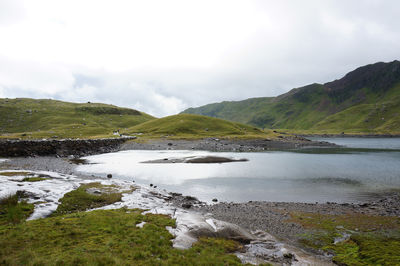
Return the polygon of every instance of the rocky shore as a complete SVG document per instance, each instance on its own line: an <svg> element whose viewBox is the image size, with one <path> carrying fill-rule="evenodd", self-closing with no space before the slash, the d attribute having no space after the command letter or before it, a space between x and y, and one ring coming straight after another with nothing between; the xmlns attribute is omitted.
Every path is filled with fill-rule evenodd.
<svg viewBox="0 0 400 266"><path fill-rule="evenodd" d="M294 149L306 147L334 147L338 145L327 142L312 141L302 137L295 137L287 136L278 140L264 139L226 139L210 138L195 140L173 140L169 139L155 140L149 140L144 143L132 141L127 142L121 145L121 150L199 150L225 152L257 152L269 150L290 149Z"/></svg>
<svg viewBox="0 0 400 266"><path fill-rule="evenodd" d="M259 230L266 231L285 242L296 244L299 239L308 230L297 223L290 222L291 217L290 213L295 212L315 213L325 215L334 215L361 214L371 216L400 216L400 193L392 193L379 200L357 204L346 203L342 204L334 203L306 203L284 202L262 202L258 201L243 203L228 203L224 202L212 205L203 205L194 207L199 211L205 213L212 213L215 218L238 225L248 230L253 231Z"/></svg>
<svg viewBox="0 0 400 266"><path fill-rule="evenodd" d="M62 157L71 155L82 156L109 152L118 151L122 143L132 138L119 138L97 139L88 139L84 140L76 139L52 140L0 140L0 156L3 157L40 156L54 155Z"/></svg>
<svg viewBox="0 0 400 266"><path fill-rule="evenodd" d="M44 156L51 156L66 157L71 155L76 156L84 156L103 153L120 151L121 150L197 150L216 151L251 152L279 149L292 149L306 147L332 147L336 144L325 142L312 141L302 137L286 136L278 140L264 139L251 139L247 140L235 139L228 140L228 139L209 138L196 140L172 140L168 139L140 141L132 141L137 137L106 138L108 139L84 139L86 140L75 139L53 140L54 139L32 140L0 140L0 157L21 157Z"/></svg>

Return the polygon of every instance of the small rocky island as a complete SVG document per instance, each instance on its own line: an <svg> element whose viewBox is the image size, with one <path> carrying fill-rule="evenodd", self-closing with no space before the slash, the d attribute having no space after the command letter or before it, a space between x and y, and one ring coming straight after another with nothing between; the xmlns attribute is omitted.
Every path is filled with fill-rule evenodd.
<svg viewBox="0 0 400 266"><path fill-rule="evenodd" d="M237 159L225 157L215 156L188 156L190 157L176 158L166 158L154 160L152 160L141 162L144 163L208 163L206 164L215 163L219 163L240 162L245 162L249 160L244 158L240 159Z"/></svg>

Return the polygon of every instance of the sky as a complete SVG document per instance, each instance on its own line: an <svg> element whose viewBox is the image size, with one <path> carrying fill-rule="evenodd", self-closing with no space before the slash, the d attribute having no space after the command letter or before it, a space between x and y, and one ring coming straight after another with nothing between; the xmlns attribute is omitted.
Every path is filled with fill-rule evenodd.
<svg viewBox="0 0 400 266"><path fill-rule="evenodd" d="M340 78L350 71L360 66L382 61L387 62L400 59L400 1L396 0L262 0L258 1L246 0L148 0L144 1L126 0L65 0L0 0L0 97L16 97L47 98L77 102L103 102L137 109L158 117L175 114L187 108L227 100L240 100L252 97L275 96L314 82L323 83Z"/></svg>

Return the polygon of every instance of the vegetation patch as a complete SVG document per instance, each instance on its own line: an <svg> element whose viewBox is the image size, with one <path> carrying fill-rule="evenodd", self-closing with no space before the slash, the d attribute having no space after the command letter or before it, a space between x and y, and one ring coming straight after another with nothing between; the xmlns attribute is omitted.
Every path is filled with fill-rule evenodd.
<svg viewBox="0 0 400 266"><path fill-rule="evenodd" d="M20 200L20 196L17 194L4 197L0 199L0 231L5 225L12 224L17 224L21 222L26 220L32 213L34 208L34 204L30 204L23 200Z"/></svg>
<svg viewBox="0 0 400 266"><path fill-rule="evenodd" d="M208 238L200 239L192 248L185 250L173 249L171 240L173 236L166 230L165 226L175 226L175 221L163 215L141 214L142 210L129 210L124 208L116 210L98 210L90 212L83 212L48 218L31 221L0 231L0 263L6 265L240 265L240 260L230 253L238 250L241 246L236 242L228 240ZM136 227L136 224L145 221L143 228Z"/></svg>
<svg viewBox="0 0 400 266"><path fill-rule="evenodd" d="M294 222L300 224L305 228L309 229L308 233L301 236L300 243L308 247L315 249L320 249L334 254L334 262L347 265L400 265L400 231L400 218L391 216L372 216L360 214L334 215L325 215L314 213L296 212L292 212L290 222Z"/></svg>
<svg viewBox="0 0 400 266"><path fill-rule="evenodd" d="M97 181L93 183L83 184L77 189L67 193L59 200L61 203L58 207L56 211L52 215L54 216L76 212L100 207L112 204L116 202L121 201L122 194L129 191L120 191L116 185L103 185Z"/></svg>

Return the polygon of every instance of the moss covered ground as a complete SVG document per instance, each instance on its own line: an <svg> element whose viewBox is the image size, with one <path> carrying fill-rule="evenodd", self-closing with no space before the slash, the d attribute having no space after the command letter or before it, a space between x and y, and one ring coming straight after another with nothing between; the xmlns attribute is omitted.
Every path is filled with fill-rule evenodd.
<svg viewBox="0 0 400 266"><path fill-rule="evenodd" d="M340 265L400 265L400 218L391 216L372 216L361 214L331 215L325 215L314 213L296 212L292 212L290 221L300 224L310 231L300 236L300 242L306 247L319 250L323 250L334 255L333 261ZM341 238L337 243L334 242Z"/></svg>
<svg viewBox="0 0 400 266"><path fill-rule="evenodd" d="M65 194L60 200L60 204L56 210L52 215L54 216L92 209L101 207L112 204L121 200L123 193L129 191L120 191L118 186L112 185L103 185L97 182L92 182L94 183L83 184L78 188L72 191ZM134 188L132 187L131 193Z"/></svg>
<svg viewBox="0 0 400 266"><path fill-rule="evenodd" d="M17 194L0 200L0 265L240 265L240 260L232 253L241 248L240 244L234 241L214 238L202 238L188 250L173 249L171 241L173 237L167 230L166 226L175 227L175 221L167 216L150 214L142 215L143 210L135 209L98 210L86 212L80 210L93 207L92 203L103 205L115 201L119 196L112 192L114 188L110 186L100 186L97 182L80 186L77 190L65 195L61 202L61 207L56 216L30 221L24 221L33 211L33 205L20 201ZM87 188L98 188L104 191L109 190L106 194L111 198L100 201L101 195L93 198L83 194ZM141 222L145 222L143 227L135 226ZM69 214L62 214L67 212L74 212Z"/></svg>
<svg viewBox="0 0 400 266"><path fill-rule="evenodd" d="M25 200L21 199L21 195L15 194L4 197L0 199L0 228L3 226L7 226L11 224L17 224L29 217L32 212L33 212L34 206L33 204L28 204Z"/></svg>

